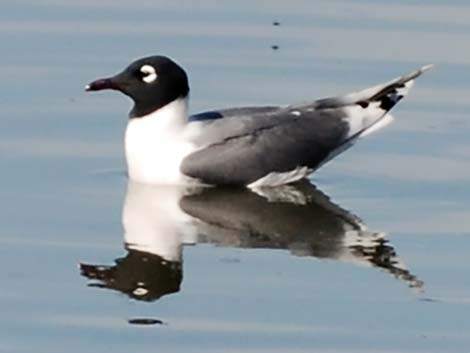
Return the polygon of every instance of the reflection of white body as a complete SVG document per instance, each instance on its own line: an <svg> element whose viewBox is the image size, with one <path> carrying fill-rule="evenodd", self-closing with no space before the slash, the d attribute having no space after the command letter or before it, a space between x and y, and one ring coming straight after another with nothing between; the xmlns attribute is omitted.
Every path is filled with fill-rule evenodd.
<svg viewBox="0 0 470 353"><path fill-rule="evenodd" d="M179 207L179 202L184 193L184 188L174 187L161 187L129 182L123 210L123 220L125 243L129 249L152 253L160 256L169 261L181 261L181 252L183 243L195 243L197 235L191 223L191 217L185 214Z"/></svg>
<svg viewBox="0 0 470 353"><path fill-rule="evenodd" d="M387 244L383 233L372 232L355 216L336 205L325 195L311 186L305 190L296 190L293 186L276 189L269 189L262 196L245 189L229 189L207 188L193 194L187 187L169 186L156 186L129 181L123 211L123 223L127 248L158 255L167 261L182 262L182 244L211 243L227 247L287 249L295 256L312 256L320 258L327 258L369 267L381 268L407 283L411 287L421 288L422 283L407 270L391 246ZM311 219L319 219L313 223Z"/></svg>

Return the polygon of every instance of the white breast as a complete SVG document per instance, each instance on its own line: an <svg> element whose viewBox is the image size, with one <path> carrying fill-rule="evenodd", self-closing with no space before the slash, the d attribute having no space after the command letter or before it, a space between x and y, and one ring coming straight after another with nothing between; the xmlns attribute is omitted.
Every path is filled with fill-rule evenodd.
<svg viewBox="0 0 470 353"><path fill-rule="evenodd" d="M189 140L187 118L187 99L179 99L144 117L130 119L125 133L125 150L129 176L132 180L144 183L157 184L184 184L189 181L180 173L180 164L186 156L195 150L194 146Z"/></svg>

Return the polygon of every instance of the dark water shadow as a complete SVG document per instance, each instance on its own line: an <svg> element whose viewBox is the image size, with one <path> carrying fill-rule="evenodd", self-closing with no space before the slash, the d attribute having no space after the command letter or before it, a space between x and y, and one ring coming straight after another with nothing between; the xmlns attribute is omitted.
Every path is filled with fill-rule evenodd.
<svg viewBox="0 0 470 353"><path fill-rule="evenodd" d="M253 192L244 188L193 188L149 186L129 182L123 209L124 243L127 252L125 256L116 259L112 265L80 264L81 275L89 279L88 286L117 290L133 299L149 302L179 291L183 277L183 245L208 243L226 247L276 249L284 249L294 256L312 257L339 261L357 265L365 265L373 269L378 269L402 281L411 288L422 289L424 283L406 269L396 252L383 233L369 231L360 218L332 202L329 197L307 181L284 187Z"/></svg>

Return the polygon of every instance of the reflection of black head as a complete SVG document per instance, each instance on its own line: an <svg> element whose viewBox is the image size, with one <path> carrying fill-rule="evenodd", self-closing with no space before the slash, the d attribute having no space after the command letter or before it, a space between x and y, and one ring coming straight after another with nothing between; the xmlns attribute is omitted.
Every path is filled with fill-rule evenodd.
<svg viewBox="0 0 470 353"><path fill-rule="evenodd" d="M147 301L154 301L160 298L161 296L179 291L182 280L182 267L180 262L170 262L157 255L145 252L130 249L126 257L115 260L116 265L112 266L107 266L84 264L80 264L81 275L97 282L90 283L89 286L116 290L121 292L136 300Z"/></svg>

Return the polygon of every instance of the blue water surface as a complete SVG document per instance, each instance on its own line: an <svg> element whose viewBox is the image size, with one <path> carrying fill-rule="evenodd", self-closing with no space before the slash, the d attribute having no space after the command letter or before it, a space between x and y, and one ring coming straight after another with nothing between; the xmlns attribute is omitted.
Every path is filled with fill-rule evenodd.
<svg viewBox="0 0 470 353"><path fill-rule="evenodd" d="M467 352L470 345L470 290L468 254L470 247L470 122L469 117L470 50L468 44L470 5L465 1L260 1L111 1L20 0L3 4L0 14L2 128L0 132L1 207L0 258L0 353L110 352L224 352L229 353L328 352ZM191 112L241 105L284 104L348 92L381 82L431 62L437 67L418 81L411 94L394 110L395 124L363 141L322 168L311 180L331 200L316 210L326 224L297 229L290 213L307 206L293 205L278 213L274 204L243 194L230 196L235 209L219 211L234 225L212 224L200 215L196 238L187 239L176 248L181 252L173 263L128 249L121 219L135 194L126 178L122 139L130 103L124 96L109 93L86 95L82 88L93 79L115 73L134 59L149 54L166 54L181 63L191 76ZM130 278L147 273L139 267L109 281L134 255L137 262L155 261L173 276L179 290L164 288L160 299L142 300L144 282L136 281L131 291L114 288ZM372 236L372 244L345 244L350 234ZM254 202L268 216L251 218L246 208ZM193 212L218 211L186 199ZM84 274L79 264L96 264L95 273ZM115 268L104 278L89 278L108 267ZM311 228L312 239L298 235Z"/></svg>

